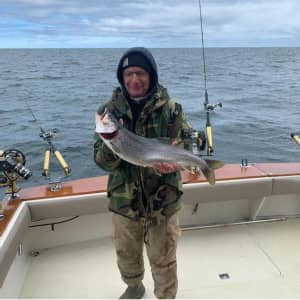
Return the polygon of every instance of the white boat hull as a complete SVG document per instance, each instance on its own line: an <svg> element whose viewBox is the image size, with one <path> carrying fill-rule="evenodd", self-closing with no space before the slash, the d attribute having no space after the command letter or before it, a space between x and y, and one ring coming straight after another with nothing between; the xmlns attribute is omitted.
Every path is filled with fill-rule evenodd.
<svg viewBox="0 0 300 300"><path fill-rule="evenodd" d="M245 298L284 298L300 296L300 278L298 274L300 242L298 235L300 228L300 185L300 175L296 172L242 176L246 171L248 175L255 170L241 170L238 177L234 178L228 173L212 187L203 180L188 180L184 185L184 206L180 214L180 222L184 231L178 247L179 298L224 298L228 297ZM2 286L0 293L0 298L117 298L125 287L118 272L111 233L111 215L107 210L106 191L95 192L91 188L88 193L76 193L72 191L63 195L33 197L34 190L30 190L31 200L24 189L24 200L19 206L0 237L0 279ZM145 279L147 290L146 298L154 298L151 273L147 264ZM41 227L28 227L42 224L51 224Z"/></svg>

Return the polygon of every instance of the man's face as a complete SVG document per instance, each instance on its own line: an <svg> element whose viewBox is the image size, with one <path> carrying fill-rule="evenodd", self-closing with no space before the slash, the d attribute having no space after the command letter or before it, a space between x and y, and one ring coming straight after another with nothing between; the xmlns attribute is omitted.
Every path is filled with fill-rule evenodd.
<svg viewBox="0 0 300 300"><path fill-rule="evenodd" d="M142 97L146 95L149 89L150 85L150 77L149 73L142 68L140 67L129 67L124 70L123 75L123 79L124 85L130 97L135 98Z"/></svg>

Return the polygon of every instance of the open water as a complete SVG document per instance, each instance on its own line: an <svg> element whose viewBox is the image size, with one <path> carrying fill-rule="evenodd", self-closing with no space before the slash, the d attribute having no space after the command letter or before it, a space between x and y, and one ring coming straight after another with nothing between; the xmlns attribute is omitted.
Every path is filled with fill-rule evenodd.
<svg viewBox="0 0 300 300"><path fill-rule="evenodd" d="M45 184L45 179L41 176L44 152L48 145L39 136L39 125L45 129L58 128L59 132L53 140L54 145L60 150L72 170L71 180L105 173L93 163L93 146L94 114L98 106L109 99L112 89L118 85L115 73L118 61L125 49L0 49L0 149L16 148L25 153L27 160L26 165L34 174L27 182L23 181L22 186ZM300 132L300 48L207 48L206 53L207 87L210 103L222 103L224 108L218 108L211 113L214 142L214 158L223 160L227 163L238 163L245 157L250 162L281 162L300 161L300 148L290 138L290 132ZM203 67L201 49L152 49L158 65L160 82L167 87L170 95L182 104L187 117L195 129L205 128ZM63 174L52 158L52 173L55 178ZM25 101L30 105L38 122L34 121Z"/></svg>

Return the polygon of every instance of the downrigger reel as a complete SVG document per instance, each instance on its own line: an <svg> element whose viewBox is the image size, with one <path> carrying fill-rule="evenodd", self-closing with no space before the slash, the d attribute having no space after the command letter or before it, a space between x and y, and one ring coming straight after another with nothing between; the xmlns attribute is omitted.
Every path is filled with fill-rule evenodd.
<svg viewBox="0 0 300 300"><path fill-rule="evenodd" d="M4 194L11 195L11 198L17 198L16 194L21 190L17 185L17 181L22 178L26 180L30 178L32 175L31 171L25 167L26 159L24 154L20 151L16 149L9 149L4 151L0 150L0 187L9 187Z"/></svg>

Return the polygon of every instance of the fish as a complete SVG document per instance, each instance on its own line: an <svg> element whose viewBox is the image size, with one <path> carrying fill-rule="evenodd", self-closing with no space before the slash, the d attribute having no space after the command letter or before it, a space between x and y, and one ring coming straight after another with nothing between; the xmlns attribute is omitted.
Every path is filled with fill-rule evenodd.
<svg viewBox="0 0 300 300"><path fill-rule="evenodd" d="M183 169L188 169L193 168L201 171L211 186L215 184L215 178L214 169L222 167L224 163L218 160L205 160L193 154L192 152L177 146L165 143L157 138L149 138L137 135L122 126L122 122L117 120L113 114L106 108L102 114L96 113L95 120L96 126L95 131L110 150L120 158L134 165L154 168L155 163L166 162L179 164Z"/></svg>

